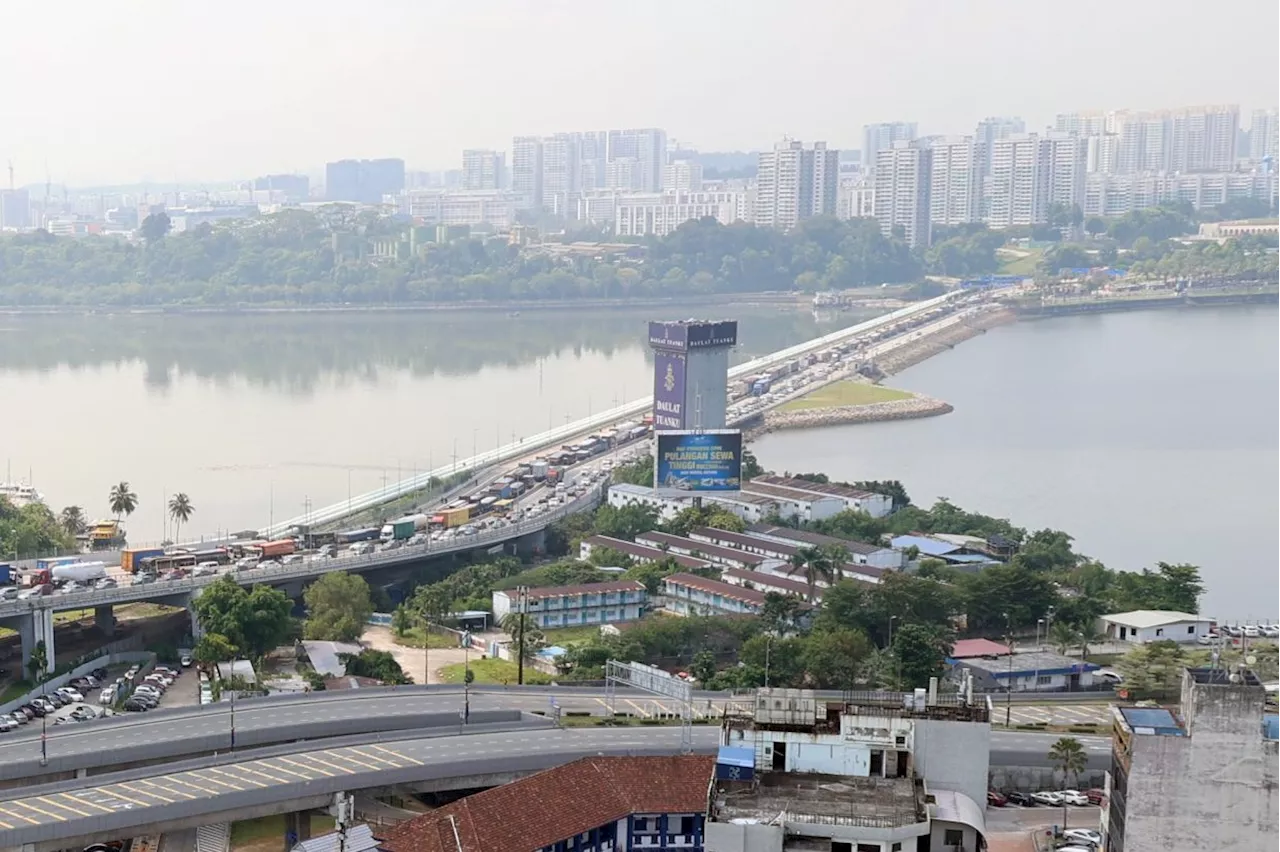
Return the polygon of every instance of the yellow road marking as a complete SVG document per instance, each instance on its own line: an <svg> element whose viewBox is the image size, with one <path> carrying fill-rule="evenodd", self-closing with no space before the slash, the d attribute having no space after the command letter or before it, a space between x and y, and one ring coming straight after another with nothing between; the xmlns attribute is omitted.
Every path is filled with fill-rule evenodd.
<svg viewBox="0 0 1280 852"><path fill-rule="evenodd" d="M333 774L317 766L313 766L308 763L301 763L281 756L278 760L307 771L314 771L326 777L333 777Z"/></svg>
<svg viewBox="0 0 1280 852"><path fill-rule="evenodd" d="M11 824L7 823L0 819L0 827L7 829L12 829L13 827Z"/></svg>
<svg viewBox="0 0 1280 852"><path fill-rule="evenodd" d="M162 795L154 793L148 790L138 789L122 782L117 785L120 787L126 789L137 795L155 798L167 803L174 803L174 800ZM149 805L142 805L146 807Z"/></svg>
<svg viewBox="0 0 1280 852"><path fill-rule="evenodd" d="M64 797L88 806L97 808L107 813L114 813L114 810L98 803L82 799L70 792L61 793Z"/></svg>
<svg viewBox="0 0 1280 852"><path fill-rule="evenodd" d="M267 778L271 783L276 784L285 783L286 779L275 776L260 769L255 768L249 764L239 764L235 766L239 771L261 776ZM228 776L232 778L238 776ZM269 785L259 785L263 787Z"/></svg>
<svg viewBox="0 0 1280 852"><path fill-rule="evenodd" d="M214 767L209 767L206 771L226 777L234 780L240 782L252 784L260 788L266 787L268 785L251 778L244 778L232 775ZM231 786L230 782L219 782L225 783Z"/></svg>
<svg viewBox="0 0 1280 852"><path fill-rule="evenodd" d="M352 770L348 768L332 762L342 758L341 756L328 752L320 752L307 754L308 759L330 767L340 774L352 774ZM330 759L327 761L321 758L322 755Z"/></svg>
<svg viewBox="0 0 1280 852"><path fill-rule="evenodd" d="M191 794L184 790L174 788L168 785L162 785L155 779L139 779L137 784L146 784L148 788L153 787L163 791L167 794L177 796L181 796L187 799L195 799L200 797Z"/></svg>
<svg viewBox="0 0 1280 852"><path fill-rule="evenodd" d="M107 786L100 789L108 794L140 807L149 807L149 805L137 800L116 792L113 792L113 788L111 786Z"/></svg>
<svg viewBox="0 0 1280 852"><path fill-rule="evenodd" d="M90 814L47 797L37 797L39 801L47 803L52 806L66 810L76 814L82 817L89 817Z"/></svg>
<svg viewBox="0 0 1280 852"><path fill-rule="evenodd" d="M32 804L27 800L18 800L14 803L38 813L59 821L66 821L66 817L47 811Z"/></svg>
<svg viewBox="0 0 1280 852"><path fill-rule="evenodd" d="M307 781L316 780L282 766L273 765L269 766L272 770L276 770L293 775Z"/></svg>
<svg viewBox="0 0 1280 852"><path fill-rule="evenodd" d="M219 791L207 789L186 779L189 777L196 777L189 773L183 773L182 775L166 776L168 783L172 785L180 785L190 787L210 795L218 795Z"/></svg>
<svg viewBox="0 0 1280 852"><path fill-rule="evenodd" d="M385 753L397 759L407 761L413 765L423 765L422 761L413 758L406 755L402 755L376 744L371 747Z"/></svg>
<svg viewBox="0 0 1280 852"><path fill-rule="evenodd" d="M21 813L16 812L6 807L0 811L1 812L8 816L22 819L34 825L39 824L37 820L32 819Z"/></svg>
<svg viewBox="0 0 1280 852"><path fill-rule="evenodd" d="M357 754L371 761L375 761L381 763L386 764L394 768L399 768L400 764L394 762L382 756L371 754L354 747L347 750L353 753ZM379 769L382 767L373 767Z"/></svg>
<svg viewBox="0 0 1280 852"><path fill-rule="evenodd" d="M323 752L334 759L340 759L364 768L371 770L380 770L382 767L358 760L347 753ZM374 759L367 755L361 755L370 759Z"/></svg>
<svg viewBox="0 0 1280 852"><path fill-rule="evenodd" d="M236 791L243 791L243 788L215 778L200 776L201 780L214 784L218 784ZM262 787L266 785L258 785Z"/></svg>

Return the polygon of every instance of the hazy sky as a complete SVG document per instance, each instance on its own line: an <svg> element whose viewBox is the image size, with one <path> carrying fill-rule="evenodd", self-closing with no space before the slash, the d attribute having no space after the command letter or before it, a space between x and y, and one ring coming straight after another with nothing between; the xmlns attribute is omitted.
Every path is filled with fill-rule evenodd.
<svg viewBox="0 0 1280 852"><path fill-rule="evenodd" d="M54 182L210 181L287 170L310 170L341 157L402 156L411 168L457 168L462 147L509 148L512 135L658 125L682 144L709 151L766 148L783 135L859 148L863 123L891 120L918 120L921 133L969 132L984 115L1019 114L1039 130L1060 110L1174 106L1203 102L1238 102L1244 112L1280 103L1277 0L1075 0L1065 3L1036 0L501 0L222 0L208 4L178 0L6 0L0 25L0 160L13 159L19 184L43 182L46 159Z"/></svg>

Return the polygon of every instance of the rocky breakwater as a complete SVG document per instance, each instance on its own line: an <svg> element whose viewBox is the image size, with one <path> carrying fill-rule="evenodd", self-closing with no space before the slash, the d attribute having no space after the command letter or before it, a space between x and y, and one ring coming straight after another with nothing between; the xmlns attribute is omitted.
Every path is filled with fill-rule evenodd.
<svg viewBox="0 0 1280 852"><path fill-rule="evenodd" d="M951 412L953 408L949 403L923 395L913 395L907 399L856 405L795 410L773 410L764 414L763 423L748 431L747 438L754 438L772 431L784 429L819 428L828 426L921 418L941 415Z"/></svg>

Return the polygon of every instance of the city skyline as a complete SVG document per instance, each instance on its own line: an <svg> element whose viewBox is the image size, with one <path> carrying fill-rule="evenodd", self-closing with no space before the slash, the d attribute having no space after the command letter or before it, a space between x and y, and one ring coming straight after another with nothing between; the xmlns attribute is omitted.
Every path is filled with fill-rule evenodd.
<svg viewBox="0 0 1280 852"><path fill-rule="evenodd" d="M809 11L823 26L797 26L787 6L761 2L748 9L715 1L688 7L658 0L651 16L607 6L584 16L581 3L429 6L388 1L357 13L335 3L224 4L218 17L181 5L138 3L123 9L86 3L9 10L9 46L0 58L0 80L32 82L8 86L0 110L0 159L13 161L18 185L54 183L76 186L218 182L274 173L314 173L324 163L344 159L403 158L411 169L457 168L462 149L509 151L512 138L598 128L661 127L683 146L706 151L766 151L781 137L824 140L835 150L860 149L866 124L916 122L921 136L968 134L983 115L1021 116L1030 131L1050 127L1058 113L1166 109L1194 103L1238 103L1242 117L1280 102L1274 34L1280 21L1275 5L1252 1L1243 15L1205 17L1198 3L1080 3L1048 26L1018 4L999 0L943 9L922 0L880 7L820 2ZM1138 52L1120 53L1104 64L1067 61L1097 36L1100 19L1114 38L1198 45L1195 63L1152 63ZM682 51L679 64L654 63L670 43L673 18L691 39L731 45L767 32L772 53L787 61L743 65L711 51ZM552 36L587 49L606 32L610 50L545 50ZM876 71L901 64L908 43L920 73L909 77ZM970 61L939 67L928 57L954 55L955 42L964 42ZM846 38L854 32L876 32L851 53ZM56 57L41 46L57 43ZM488 59L475 63L481 45Z"/></svg>

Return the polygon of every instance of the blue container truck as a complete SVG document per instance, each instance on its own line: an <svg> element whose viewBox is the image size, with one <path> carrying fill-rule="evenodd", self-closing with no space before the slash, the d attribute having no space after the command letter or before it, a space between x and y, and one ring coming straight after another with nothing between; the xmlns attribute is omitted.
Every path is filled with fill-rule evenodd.
<svg viewBox="0 0 1280 852"><path fill-rule="evenodd" d="M351 530L337 533L335 537L336 542L342 544L348 544L377 539L380 533L380 528L365 528L361 529Z"/></svg>
<svg viewBox="0 0 1280 852"><path fill-rule="evenodd" d="M13 583L13 576L14 574L12 565L9 563L0 563L0 585L7 585Z"/></svg>

